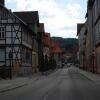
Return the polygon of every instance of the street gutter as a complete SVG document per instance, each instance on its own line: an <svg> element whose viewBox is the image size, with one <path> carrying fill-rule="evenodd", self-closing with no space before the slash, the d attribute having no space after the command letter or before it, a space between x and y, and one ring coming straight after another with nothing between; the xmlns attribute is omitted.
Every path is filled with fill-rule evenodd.
<svg viewBox="0 0 100 100"><path fill-rule="evenodd" d="M0 90L0 93L2 93L13 90L19 88L29 85L27 83L23 83L23 84L18 85L6 88Z"/></svg>

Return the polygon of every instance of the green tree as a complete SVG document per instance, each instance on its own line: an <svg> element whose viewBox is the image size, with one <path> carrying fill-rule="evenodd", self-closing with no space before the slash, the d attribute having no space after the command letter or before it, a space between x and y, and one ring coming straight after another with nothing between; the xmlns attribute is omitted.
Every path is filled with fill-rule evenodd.
<svg viewBox="0 0 100 100"><path fill-rule="evenodd" d="M57 60L53 59L53 68L51 69L56 69L57 66L56 61Z"/></svg>
<svg viewBox="0 0 100 100"><path fill-rule="evenodd" d="M56 68L56 62L54 58L52 56L49 61L49 69L53 69L52 70Z"/></svg>
<svg viewBox="0 0 100 100"><path fill-rule="evenodd" d="M49 70L49 64L47 55L45 55L44 66L44 71L45 71Z"/></svg>
<svg viewBox="0 0 100 100"><path fill-rule="evenodd" d="M44 57L43 55L40 59L39 70L40 72L44 72Z"/></svg>
<svg viewBox="0 0 100 100"><path fill-rule="evenodd" d="M49 62L49 69L52 69L53 64L53 60L51 56Z"/></svg>

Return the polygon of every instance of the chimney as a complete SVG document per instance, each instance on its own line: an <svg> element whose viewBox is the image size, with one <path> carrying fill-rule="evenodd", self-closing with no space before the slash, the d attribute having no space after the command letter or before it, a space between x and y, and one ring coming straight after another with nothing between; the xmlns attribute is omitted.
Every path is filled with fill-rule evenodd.
<svg viewBox="0 0 100 100"><path fill-rule="evenodd" d="M0 4L5 5L5 0L0 0Z"/></svg>

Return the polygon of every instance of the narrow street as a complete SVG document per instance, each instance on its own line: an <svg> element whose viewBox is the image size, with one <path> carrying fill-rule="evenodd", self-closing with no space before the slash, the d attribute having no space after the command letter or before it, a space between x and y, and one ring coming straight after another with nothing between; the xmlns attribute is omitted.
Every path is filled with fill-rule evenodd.
<svg viewBox="0 0 100 100"><path fill-rule="evenodd" d="M36 81L32 81L32 78L30 78L30 80L27 85L13 90L1 93L0 94L0 100L99 100L100 96L100 86L95 83L94 82L90 80L86 77L78 72L74 67L68 67L70 68L64 67L63 69L59 69L51 74L47 76L42 76L37 78Z"/></svg>
<svg viewBox="0 0 100 100"><path fill-rule="evenodd" d="M0 100L100 100L100 0L0 0Z"/></svg>

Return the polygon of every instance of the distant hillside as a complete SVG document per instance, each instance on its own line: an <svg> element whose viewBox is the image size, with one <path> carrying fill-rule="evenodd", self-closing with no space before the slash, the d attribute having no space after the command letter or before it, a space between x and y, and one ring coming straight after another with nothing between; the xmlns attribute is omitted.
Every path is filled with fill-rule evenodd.
<svg viewBox="0 0 100 100"><path fill-rule="evenodd" d="M74 53L75 51L78 47L78 39L74 38L68 38L56 37L52 37L52 38L54 41L59 43L63 51L63 52L70 53Z"/></svg>

